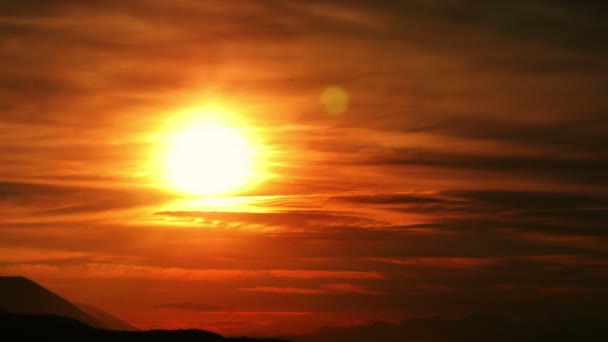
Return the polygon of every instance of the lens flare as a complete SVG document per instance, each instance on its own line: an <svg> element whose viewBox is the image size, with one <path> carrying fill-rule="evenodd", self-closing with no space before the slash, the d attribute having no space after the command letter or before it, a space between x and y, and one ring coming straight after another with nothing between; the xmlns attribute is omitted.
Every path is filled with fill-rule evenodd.
<svg viewBox="0 0 608 342"><path fill-rule="evenodd" d="M348 94L342 87L336 86L327 87L322 93L320 101L326 112L330 114L335 116L343 114L347 110L349 103L349 98Z"/></svg>

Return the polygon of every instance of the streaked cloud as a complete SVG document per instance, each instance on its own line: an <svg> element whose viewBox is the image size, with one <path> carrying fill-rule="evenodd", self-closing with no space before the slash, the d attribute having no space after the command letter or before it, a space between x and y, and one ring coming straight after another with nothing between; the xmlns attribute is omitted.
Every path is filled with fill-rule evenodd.
<svg viewBox="0 0 608 342"><path fill-rule="evenodd" d="M0 1L0 151L0 273L26 275L70 297L93 304L103 303L146 327L200 326L200 314L208 318L208 326L226 333L311 330L324 324L384 318L396 320L416 314L453 314L490 310L544 314L572 313L605 315L606 293L597 285L607 282L608 164L608 108L605 101L607 66L605 3L534 0L523 2L435 1L193 1L97 1ZM261 137L269 156L269 180L235 198L192 199L158 186L156 152L165 127L173 117L211 101L227 104Z"/></svg>
<svg viewBox="0 0 608 342"><path fill-rule="evenodd" d="M219 307L214 305L199 303L187 302L183 302L183 303L161 304L155 306L155 308L162 309L174 309L183 310L204 311L225 311L227 308Z"/></svg>
<svg viewBox="0 0 608 342"><path fill-rule="evenodd" d="M325 292L321 290L286 287L281 287L261 286L257 286L259 287L245 288L240 289L246 291L260 292L264 292L280 294L317 294Z"/></svg>

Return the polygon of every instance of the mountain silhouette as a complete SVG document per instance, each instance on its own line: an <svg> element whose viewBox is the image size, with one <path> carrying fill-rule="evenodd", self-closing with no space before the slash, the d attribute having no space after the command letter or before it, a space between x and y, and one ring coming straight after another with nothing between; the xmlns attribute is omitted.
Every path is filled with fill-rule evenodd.
<svg viewBox="0 0 608 342"><path fill-rule="evenodd" d="M81 303L74 303L78 308L91 317L102 324L106 328L112 330L132 331L136 331L140 329L138 329L100 309L87 304Z"/></svg>
<svg viewBox="0 0 608 342"><path fill-rule="evenodd" d="M137 329L115 317L95 307L85 304L75 304L62 297L48 290L40 285L29 279L24 277L0 277L0 312L27 314L55 315L74 319L94 327L102 329L133 331Z"/></svg>
<svg viewBox="0 0 608 342"><path fill-rule="evenodd" d="M0 313L0 337L9 336L14 339L25 340L39 340L43 339L54 341L82 340L88 342L107 341L120 342L124 341L133 342L176 342L275 342L289 342L284 340L270 339L259 339L242 337L234 338L226 338L218 334L201 330L167 330L133 331L105 330L92 327L75 319L53 315L41 315Z"/></svg>
<svg viewBox="0 0 608 342"><path fill-rule="evenodd" d="M31 280L24 277L0 277L0 306L4 311L9 313L26 314L56 315L74 319L94 327L101 328L111 328L106 326L100 321L89 315L67 300L55 294Z"/></svg>
<svg viewBox="0 0 608 342"><path fill-rule="evenodd" d="M76 305L46 289L33 281L23 277L0 277L0 339L5 339L5 335L23 340L31 340L49 339L54 341L71 340L75 339L90 341L111 341L115 342L126 341L178 341L187 342L191 341L204 342L285 342L285 340L269 339L258 339L243 337L227 338L215 333L202 330L161 330L139 331L126 323L101 310L85 304Z"/></svg>
<svg viewBox="0 0 608 342"><path fill-rule="evenodd" d="M556 319L534 320L514 320L494 315L475 314L460 320L448 320L438 317L410 319L396 324L391 324L383 322L375 322L368 325L362 325L343 327L324 327L306 335L291 337L294 342L439 342L510 342L515 341L522 342L543 341L552 342L608 340L608 320L580 319L560 320Z"/></svg>

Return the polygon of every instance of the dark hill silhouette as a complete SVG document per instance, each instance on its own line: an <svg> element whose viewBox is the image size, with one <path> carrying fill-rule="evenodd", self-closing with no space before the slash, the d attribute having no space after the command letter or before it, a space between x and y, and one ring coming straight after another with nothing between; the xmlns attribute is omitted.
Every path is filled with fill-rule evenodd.
<svg viewBox="0 0 608 342"><path fill-rule="evenodd" d="M80 336L85 336L87 333L97 331L97 328L94 328L78 320L55 315L47 315L17 314L4 312L0 314L0 334L15 333L23 339L30 336L36 336L43 335L59 337Z"/></svg>
<svg viewBox="0 0 608 342"><path fill-rule="evenodd" d="M95 328L74 319L53 315L39 315L0 313L0 337L9 335L12 339L27 340L48 340L55 341L80 340L94 342L100 341L127 342L157 342L229 342L287 342L283 340L270 339L238 338L226 338L218 334L201 330L174 330L128 331L106 330Z"/></svg>
<svg viewBox="0 0 608 342"><path fill-rule="evenodd" d="M55 294L31 280L24 277L0 277L0 305L5 312L27 314L57 315L71 318L95 327L102 328L110 328L86 313L65 299Z"/></svg>
<svg viewBox="0 0 608 342"><path fill-rule="evenodd" d="M177 330L173 331L163 330L140 331L101 310L85 304L74 305L65 299L49 291L35 282L23 277L0 277L0 340L4 340L6 336L23 340L38 340L42 339L56 341L68 340L107 341L119 342L124 341L168 341L187 342L191 341L204 342L285 342L285 340L267 339L256 339L244 337L234 338L226 338L218 334L201 330Z"/></svg>
<svg viewBox="0 0 608 342"><path fill-rule="evenodd" d="M608 341L608 321L588 319L568 320L513 320L493 315L472 315L462 320L446 320L439 317L412 319L404 321L398 324L390 324L383 322L377 322L363 326L339 327L324 327L310 334L291 338L295 342L366 342L370 341L381 342L485 342L489 341L500 342L532 342L601 341Z"/></svg>
<svg viewBox="0 0 608 342"><path fill-rule="evenodd" d="M111 315L110 314L90 305L82 303L74 303L77 307L88 315L104 325L105 328L113 330L136 331L140 329L134 327Z"/></svg>

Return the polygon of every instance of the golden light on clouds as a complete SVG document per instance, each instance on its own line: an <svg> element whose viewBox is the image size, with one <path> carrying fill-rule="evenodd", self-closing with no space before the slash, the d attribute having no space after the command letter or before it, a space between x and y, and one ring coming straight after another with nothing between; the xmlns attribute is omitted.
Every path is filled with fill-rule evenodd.
<svg viewBox="0 0 608 342"><path fill-rule="evenodd" d="M0 275L26 276L69 300L96 306L142 329L201 328L231 336L305 336L321 327L439 315L458 316L490 309L511 316L608 317L608 210L608 111L605 98L608 76L606 1L256 1L250 0L0 1L0 241Z"/></svg>
<svg viewBox="0 0 608 342"><path fill-rule="evenodd" d="M156 153L157 162L159 166L157 171L164 186L183 193L197 195L211 196L235 193L250 187L259 181L264 176L262 172L264 161L259 144L259 139L252 133L252 129L243 124L241 120L237 120L233 112L222 106L208 106L200 109L189 110L184 114L176 116L162 134L162 147Z"/></svg>

